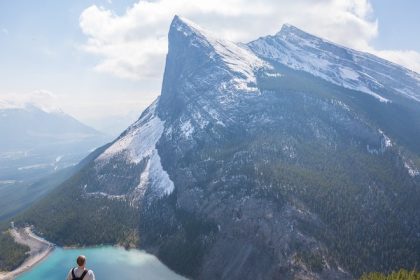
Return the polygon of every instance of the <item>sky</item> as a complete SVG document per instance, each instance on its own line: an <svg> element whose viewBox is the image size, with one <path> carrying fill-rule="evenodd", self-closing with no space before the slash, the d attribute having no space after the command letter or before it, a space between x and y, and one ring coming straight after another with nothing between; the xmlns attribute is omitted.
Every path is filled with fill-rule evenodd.
<svg viewBox="0 0 420 280"><path fill-rule="evenodd" d="M420 25L420 1L404 0L214 0L76 0L68 1L46 0L40 1L24 0L0 1L0 99L19 102L26 100L47 103L46 107L58 107L85 123L102 130L121 129L132 121L160 94L167 44L167 34L170 22L175 14L186 17L224 38L240 42L247 42L262 36L278 32L284 23L292 24L306 31L346 46L375 54L403 65L420 73L420 37L418 33Z"/></svg>

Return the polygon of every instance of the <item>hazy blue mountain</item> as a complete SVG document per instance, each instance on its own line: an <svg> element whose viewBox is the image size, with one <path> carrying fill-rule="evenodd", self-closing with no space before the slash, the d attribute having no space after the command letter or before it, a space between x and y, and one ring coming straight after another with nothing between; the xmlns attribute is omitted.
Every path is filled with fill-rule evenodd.
<svg viewBox="0 0 420 280"><path fill-rule="evenodd" d="M140 247L153 253L174 270L195 279L351 279L366 271L387 271L402 267L413 268L420 260L420 123L420 111L418 74L370 55L354 51L322 40L290 26L285 26L279 34L262 38L248 44L238 44L218 38L187 20L175 16L169 31L169 45L161 96L143 112L140 118L113 142L92 154L82 169L18 219L16 223L31 223L47 238L59 244L69 245L115 243Z"/></svg>
<svg viewBox="0 0 420 280"><path fill-rule="evenodd" d="M67 114L59 110L51 111L46 111L35 105L27 104L23 107L0 107L0 129L1 133L0 142L0 183L5 184L16 181L33 182L37 179L56 170L77 164L83 158L95 148L105 144L108 138L105 134L99 132L83 124Z"/></svg>
<svg viewBox="0 0 420 280"><path fill-rule="evenodd" d="M28 207L33 203L70 176L75 168L74 166L95 149L108 141L109 137L83 124L60 110L47 110L33 104L26 104L22 106L15 106L2 102L0 108L0 221Z"/></svg>

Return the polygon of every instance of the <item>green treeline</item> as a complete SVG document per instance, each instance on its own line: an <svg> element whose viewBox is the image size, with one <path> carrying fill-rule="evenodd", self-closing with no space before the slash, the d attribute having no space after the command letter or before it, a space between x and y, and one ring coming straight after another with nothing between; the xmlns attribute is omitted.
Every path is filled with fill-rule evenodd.
<svg viewBox="0 0 420 280"><path fill-rule="evenodd" d="M420 273L416 271L408 271L404 269L400 270L387 275L380 273L376 272L365 274L359 279L361 280L419 280L420 278Z"/></svg>
<svg viewBox="0 0 420 280"><path fill-rule="evenodd" d="M0 233L0 271L10 271L14 269L24 262L25 258L26 258L26 254L30 249L28 246L22 245L15 242L9 232L5 231Z"/></svg>

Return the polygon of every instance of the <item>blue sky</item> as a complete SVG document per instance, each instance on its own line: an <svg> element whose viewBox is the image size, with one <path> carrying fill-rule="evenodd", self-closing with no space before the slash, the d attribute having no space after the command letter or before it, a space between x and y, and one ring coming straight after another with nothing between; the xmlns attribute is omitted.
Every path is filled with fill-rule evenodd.
<svg viewBox="0 0 420 280"><path fill-rule="evenodd" d="M380 49L411 49L420 52L420 38L419 34L420 22L420 1L404 0L397 1L393 0L373 0L371 1L375 16L377 17L379 26L379 32L378 36L374 41L375 46Z"/></svg>
<svg viewBox="0 0 420 280"><path fill-rule="evenodd" d="M105 117L108 111L111 117L116 116L123 117L133 111L137 114L148 104L159 89L156 85L152 86L136 81L122 79L109 75L104 75L92 69L99 58L78 49L85 39L79 25L79 17L82 11L90 5L94 4L111 6L105 1L56 1L52 0L34 1L17 1L0 1L0 27L2 31L0 35L0 60L2 64L0 71L1 80L0 85L0 94L10 96L26 95L38 90L45 90L51 92L59 98L53 101L64 110L84 121L95 125ZM124 11L132 1L120 1L119 6L112 5L113 9ZM138 94L140 86L143 90L142 94Z"/></svg>
<svg viewBox="0 0 420 280"><path fill-rule="evenodd" d="M420 70L420 37L416 34L420 26L420 1L362 0L264 0L260 1L240 0L189 1L185 0L158 0L152 1L112 0L76 0L68 1L46 0L41 1L23 0L0 1L0 77L0 98L10 99L24 97L41 91L50 93L52 102L77 118L101 129L104 123L116 118L128 123L137 115L159 94L166 50L166 35L169 23L175 13L183 15L229 39L245 42L263 35L276 33L285 21L308 31L353 48L369 51L401 63L413 69ZM252 26L242 27L249 22L253 22Z"/></svg>

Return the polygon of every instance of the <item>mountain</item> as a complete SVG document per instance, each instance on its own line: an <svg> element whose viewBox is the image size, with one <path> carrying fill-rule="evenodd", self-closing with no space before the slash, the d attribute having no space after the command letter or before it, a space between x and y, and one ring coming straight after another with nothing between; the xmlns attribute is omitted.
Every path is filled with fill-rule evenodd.
<svg viewBox="0 0 420 280"><path fill-rule="evenodd" d="M169 45L161 96L143 112L139 119L115 140L95 152L81 170L24 214L16 218L16 223L34 224L39 234L60 245L88 245L109 243L140 247L156 255L173 270L195 279L352 279L370 271L386 272L400 267L413 268L420 260L420 128L419 77L416 73L368 54L354 51L313 36L291 26L284 26L278 35L261 38L248 44L239 44L218 38L190 21L176 16L169 30Z"/></svg>
<svg viewBox="0 0 420 280"><path fill-rule="evenodd" d="M4 101L0 107L0 130L3 134L0 138L0 182L5 184L8 182L33 182L37 179L59 169L77 164L85 156L95 148L104 144L108 139L105 135L83 124L60 110L47 110L30 103L20 107L6 106Z"/></svg>
<svg viewBox="0 0 420 280"><path fill-rule="evenodd" d="M90 153L93 149L102 145L108 141L107 136L85 125L58 109L52 108L46 108L30 103L18 106L4 101L0 101L0 129L1 133L0 142L0 221L28 207L36 200L43 196L60 182L69 177L76 164Z"/></svg>

